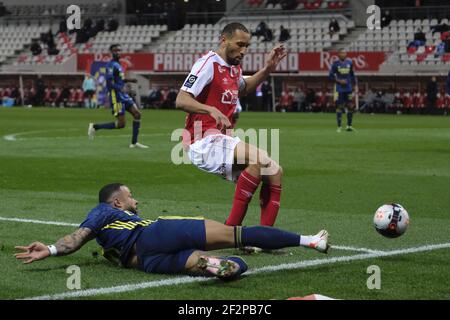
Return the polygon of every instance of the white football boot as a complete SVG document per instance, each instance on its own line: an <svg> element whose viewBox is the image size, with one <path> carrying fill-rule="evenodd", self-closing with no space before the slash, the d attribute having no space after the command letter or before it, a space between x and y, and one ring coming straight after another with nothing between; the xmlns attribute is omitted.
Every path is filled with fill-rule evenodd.
<svg viewBox="0 0 450 320"><path fill-rule="evenodd" d="M310 236L312 237L310 242L309 247L318 251L319 252L324 253L328 253L330 246L328 242L328 238L329 234L326 230L322 230L314 236Z"/></svg>
<svg viewBox="0 0 450 320"><path fill-rule="evenodd" d="M96 131L94 127L94 123L90 123L88 129L88 136L90 140L92 140L96 137L95 136Z"/></svg>
<svg viewBox="0 0 450 320"><path fill-rule="evenodd" d="M134 144L130 144L130 146L128 147L133 148L148 149L149 147L145 145L138 143Z"/></svg>

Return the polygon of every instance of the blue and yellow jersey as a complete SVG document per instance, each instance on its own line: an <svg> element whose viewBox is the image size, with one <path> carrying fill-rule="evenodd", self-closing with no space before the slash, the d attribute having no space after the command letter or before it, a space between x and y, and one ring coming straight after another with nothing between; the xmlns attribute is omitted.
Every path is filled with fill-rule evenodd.
<svg viewBox="0 0 450 320"><path fill-rule="evenodd" d="M119 62L112 59L106 66L106 77L107 87L111 95L116 95L118 100L120 101L124 99L126 95L122 92L125 85L125 74L123 68Z"/></svg>
<svg viewBox="0 0 450 320"><path fill-rule="evenodd" d="M89 228L95 234L97 243L103 248L104 252L115 252L120 261L121 266L125 266L130 252L137 238L145 227L153 223L155 221L141 219L138 215L130 212L115 208L106 203L102 203L90 211L85 220L80 226L80 228Z"/></svg>
<svg viewBox="0 0 450 320"><path fill-rule="evenodd" d="M335 84L335 88L337 92L352 92L353 85L356 84L356 77L354 73L353 66L353 62L349 59L345 59L344 61L338 60L333 63L330 69L329 76L330 80L343 79L347 81L346 85L342 85L338 83Z"/></svg>

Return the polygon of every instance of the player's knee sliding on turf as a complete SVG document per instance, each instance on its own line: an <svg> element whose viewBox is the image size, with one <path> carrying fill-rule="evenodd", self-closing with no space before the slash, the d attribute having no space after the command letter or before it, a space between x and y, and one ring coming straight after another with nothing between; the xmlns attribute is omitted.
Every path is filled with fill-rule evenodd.
<svg viewBox="0 0 450 320"><path fill-rule="evenodd" d="M58 240L54 245L46 245L37 241L31 245L15 247L23 252L15 254L16 258L28 263L44 259L50 256L62 256L76 252L87 242L94 239L102 246L104 258L123 267L132 267L150 273L178 274L183 273L198 275L215 276L222 279L232 279L247 271L247 265L242 258L233 256L227 257L213 256L204 251L231 248L239 248L243 246L254 246L266 249L274 249L303 246L325 253L329 250L328 233L324 230L313 236L304 236L271 227L259 226L252 227L230 226L200 217L160 217L155 221L142 219L137 214L137 201L132 197L131 192L125 185L116 183L103 187L99 193L99 205L90 211L85 220L75 232Z"/></svg>

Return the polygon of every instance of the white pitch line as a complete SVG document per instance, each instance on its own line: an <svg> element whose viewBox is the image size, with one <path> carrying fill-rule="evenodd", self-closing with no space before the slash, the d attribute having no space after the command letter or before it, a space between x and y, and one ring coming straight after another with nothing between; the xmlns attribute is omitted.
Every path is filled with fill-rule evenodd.
<svg viewBox="0 0 450 320"><path fill-rule="evenodd" d="M366 248L362 248L349 246L338 246L332 245L333 250L334 249L346 251L362 252L369 253L377 253L384 252L381 250L375 250Z"/></svg>
<svg viewBox="0 0 450 320"><path fill-rule="evenodd" d="M52 132L57 131L76 131L79 129L56 129L52 130L46 130L32 131L22 132L6 135L3 136L3 139L8 141L12 141L23 140L21 139L17 139L17 136L19 136L31 134L35 134Z"/></svg>
<svg viewBox="0 0 450 320"><path fill-rule="evenodd" d="M317 266L365 260L377 258L431 251L442 249L450 249L450 243L441 243L443 244L428 245L417 247L388 251L373 253L367 253L349 256L344 256L322 259L307 260L294 263L284 264L256 268L245 273L251 275L284 270L300 269ZM185 276L170 279L151 281L134 284L127 284L118 286L83 290L67 292L56 294L38 296L26 298L23 300L47 300L86 297L93 296L127 292L156 287L179 285L211 280L210 278L198 277L191 277Z"/></svg>
<svg viewBox="0 0 450 320"><path fill-rule="evenodd" d="M87 135L83 136L66 136L60 137L62 136L50 137L40 137L22 138L18 138L18 136L34 134L45 133L57 131L77 131L80 129L59 129L55 130L32 131L17 133L2 136L5 141L13 141L36 140L50 140L73 139L79 139L86 138L87 140ZM99 136L95 138L114 138L129 137L129 135L113 135L111 136ZM169 136L170 134L159 133L155 133L145 134L145 133L140 136Z"/></svg>
<svg viewBox="0 0 450 320"><path fill-rule="evenodd" d="M0 217L0 221L20 222L25 223L42 224L46 225L50 225L65 226L77 227L80 225L75 223L71 223L52 221L47 221L28 219L14 218Z"/></svg>

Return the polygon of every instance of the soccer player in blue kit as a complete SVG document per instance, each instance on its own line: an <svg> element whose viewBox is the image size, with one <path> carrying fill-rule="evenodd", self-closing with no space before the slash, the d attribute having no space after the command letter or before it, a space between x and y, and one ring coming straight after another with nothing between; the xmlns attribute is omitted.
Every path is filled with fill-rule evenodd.
<svg viewBox="0 0 450 320"><path fill-rule="evenodd" d="M353 86L357 87L357 80L355 74L354 75L353 63L351 59L347 59L347 54L344 49L340 49L338 54L340 59L333 63L330 69L329 76L330 80L335 81L334 98L336 107L337 125L338 125L337 132L342 132L342 115L344 111L347 111L347 124L346 131L355 131L352 126L353 118L353 113L355 109L355 106L352 101L353 97L352 92Z"/></svg>
<svg viewBox="0 0 450 320"><path fill-rule="evenodd" d="M108 123L98 124L90 123L88 129L88 135L90 139L94 138L97 130L104 129L120 129L124 128L126 123L125 118L125 111L128 111L133 116L132 141L129 148L148 148L148 146L138 143L138 139L141 117L141 113L135 102L133 100L128 94L124 92L124 87L127 82L137 83L137 79L125 79L125 74L123 68L120 63L120 54L121 48L119 44L114 44L110 46L110 51L112 55L112 60L107 64L106 69L107 69L106 76L107 88L109 92L110 104L114 117L116 117L117 121Z"/></svg>
<svg viewBox="0 0 450 320"><path fill-rule="evenodd" d="M246 227L242 226L230 226L200 217L160 217L155 221L142 219L137 212L138 201L134 199L128 187L119 183L105 185L99 192L99 205L92 209L76 231L60 239L53 245L46 245L37 241L27 246L16 246L21 252L14 255L27 264L53 256L64 256L75 252L90 240L95 239L101 247L105 258L121 267L134 268L150 273L178 274L183 273L192 275L215 276L222 279L232 279L247 271L247 266L242 258L235 256L220 257L208 254L204 251L247 246L253 246L266 249L276 249L303 246L326 254L329 250L328 233L324 230L313 236L304 236L271 227L261 226Z"/></svg>

